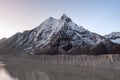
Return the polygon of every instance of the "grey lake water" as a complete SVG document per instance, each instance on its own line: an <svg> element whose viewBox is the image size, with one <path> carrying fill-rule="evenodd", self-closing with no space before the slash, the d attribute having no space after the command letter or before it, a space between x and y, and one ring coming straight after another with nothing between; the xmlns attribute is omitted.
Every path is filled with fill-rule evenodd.
<svg viewBox="0 0 120 80"><path fill-rule="evenodd" d="M78 66L62 65L49 64L39 63L31 63L26 61L24 62L25 61L22 62L18 61L14 62L5 60L7 61L3 62L5 61L1 61L0 66L0 80L120 80L120 70L108 69L98 68L84 67Z"/></svg>

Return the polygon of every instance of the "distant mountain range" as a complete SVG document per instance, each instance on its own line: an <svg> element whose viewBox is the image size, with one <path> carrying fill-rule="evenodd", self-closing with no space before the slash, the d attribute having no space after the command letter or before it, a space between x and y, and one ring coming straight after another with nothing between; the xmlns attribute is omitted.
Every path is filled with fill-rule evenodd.
<svg viewBox="0 0 120 80"><path fill-rule="evenodd" d="M69 55L74 55L83 54L92 55L111 54L119 54L120 52L120 32L114 32L110 34L103 36L100 35L96 33L91 32L81 26L79 26L72 21L71 18L70 18L64 14L65 15L62 15L60 19L57 19L50 17L42 23L37 27L29 31L25 31L22 33L18 33L7 39L4 39L0 40L0 54L30 54L49 55L56 55L60 54Z"/></svg>

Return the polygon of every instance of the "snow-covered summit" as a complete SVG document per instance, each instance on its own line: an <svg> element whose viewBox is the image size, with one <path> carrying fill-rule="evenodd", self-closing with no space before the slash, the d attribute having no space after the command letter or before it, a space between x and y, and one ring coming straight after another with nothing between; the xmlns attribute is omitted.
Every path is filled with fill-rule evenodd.
<svg viewBox="0 0 120 80"><path fill-rule="evenodd" d="M65 14L63 14L60 19L61 20L69 22L72 22L71 18L69 17Z"/></svg>

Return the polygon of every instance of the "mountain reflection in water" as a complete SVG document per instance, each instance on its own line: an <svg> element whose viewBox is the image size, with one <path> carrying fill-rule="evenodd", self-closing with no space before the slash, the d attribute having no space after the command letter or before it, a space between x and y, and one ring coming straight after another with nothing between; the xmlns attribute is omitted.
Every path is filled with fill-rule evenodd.
<svg viewBox="0 0 120 80"><path fill-rule="evenodd" d="M42 72L38 69L31 65L27 65L23 64L24 65L13 64L15 65L11 64L13 65L7 65L3 66L3 64L0 68L0 80L49 80L48 76L43 72Z"/></svg>
<svg viewBox="0 0 120 80"><path fill-rule="evenodd" d="M18 62L20 61L12 62L7 61L3 63L7 65L2 65L1 63L0 70L0 80L119 80L120 78L120 70L104 69L96 68L84 67L76 66L60 65L50 64L36 63L32 63L25 61L27 62Z"/></svg>

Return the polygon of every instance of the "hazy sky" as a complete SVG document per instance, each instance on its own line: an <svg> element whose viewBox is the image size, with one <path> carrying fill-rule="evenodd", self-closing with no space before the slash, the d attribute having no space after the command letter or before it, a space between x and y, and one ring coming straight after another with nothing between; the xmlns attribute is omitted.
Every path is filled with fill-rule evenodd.
<svg viewBox="0 0 120 80"><path fill-rule="evenodd" d="M32 29L37 26L42 22L49 17L59 18L63 15L61 14L65 14L72 18L73 21L79 25L93 32L96 32L102 35L106 34L111 32L120 31L120 0L0 0L0 38L4 37L8 37L16 33L17 32L21 32L25 30L29 30Z"/></svg>

